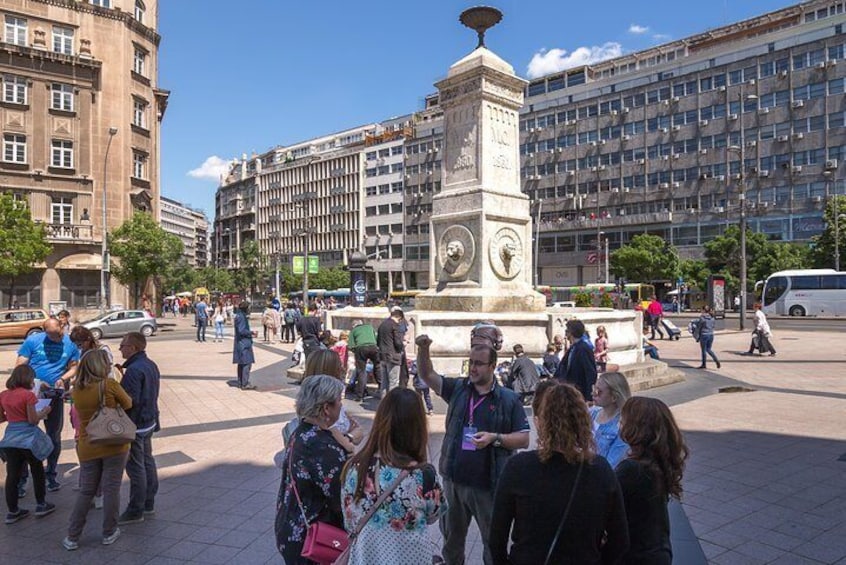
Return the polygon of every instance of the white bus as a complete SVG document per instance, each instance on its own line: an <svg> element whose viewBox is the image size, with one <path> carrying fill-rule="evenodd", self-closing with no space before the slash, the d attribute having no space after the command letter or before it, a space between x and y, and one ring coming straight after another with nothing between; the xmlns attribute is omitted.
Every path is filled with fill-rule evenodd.
<svg viewBox="0 0 846 565"><path fill-rule="evenodd" d="M764 284L762 295L762 308L765 314L800 316L816 316L820 315L835 316L846 315L846 272L839 272L832 269L809 269L805 270L787 270L774 273L768 277Z"/></svg>

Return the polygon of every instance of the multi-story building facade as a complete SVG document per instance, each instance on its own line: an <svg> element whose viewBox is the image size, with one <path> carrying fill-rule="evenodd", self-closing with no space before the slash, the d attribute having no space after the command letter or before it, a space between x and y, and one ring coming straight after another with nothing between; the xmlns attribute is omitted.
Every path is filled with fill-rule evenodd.
<svg viewBox="0 0 846 565"><path fill-rule="evenodd" d="M179 238L183 244L183 256L187 264L199 268L207 266L208 262L208 220L202 211L193 209L186 205L175 200L162 196L159 203L160 217L160 223L163 230Z"/></svg>
<svg viewBox="0 0 846 565"><path fill-rule="evenodd" d="M597 282L606 239L611 250L625 244L636 234L649 233L661 236L687 256L700 256L703 244L738 222L743 201L750 229L783 241L806 241L823 229L822 209L828 196L845 193L841 177L846 149L844 122L844 79L846 75L844 2L811 1L608 61L572 69L529 82L521 118L521 151L523 190L532 198L539 229L539 283L557 285Z"/></svg>
<svg viewBox="0 0 846 565"><path fill-rule="evenodd" d="M249 160L243 154L241 161L233 163L227 175L223 180L215 195L215 209L214 234L212 245L215 267L233 269L240 267L240 250L244 243L256 240L256 202L257 170L260 170L261 162L255 155Z"/></svg>
<svg viewBox="0 0 846 565"><path fill-rule="evenodd" d="M101 301L101 247L105 231L115 228L139 209L158 214L160 127L169 94L157 86L159 36L157 32L158 0L95 0L87 1L5 0L0 7L4 28L0 43L0 72L3 84L0 112L4 150L0 162L0 189L28 203L34 220L45 224L53 252L32 274L16 279L14 299L21 305L46 307L51 303L61 303L71 309L99 308ZM128 304L128 292L114 281L110 285L112 303ZM6 285L0 285L0 302L7 303Z"/></svg>

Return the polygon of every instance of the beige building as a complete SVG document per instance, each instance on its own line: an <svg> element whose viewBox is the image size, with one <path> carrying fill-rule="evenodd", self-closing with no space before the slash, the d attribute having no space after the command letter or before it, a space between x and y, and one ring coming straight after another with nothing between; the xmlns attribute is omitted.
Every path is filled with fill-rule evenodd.
<svg viewBox="0 0 846 565"><path fill-rule="evenodd" d="M178 201L162 196L159 203L160 223L163 230L179 238L183 244L183 256L187 264L199 268L208 266L208 221L203 211L194 209Z"/></svg>
<svg viewBox="0 0 846 565"><path fill-rule="evenodd" d="M72 310L95 309L101 304L101 253L104 203L107 229L114 229L140 209L158 215L160 155L160 124L167 105L168 92L158 88L158 0L4 0L0 9L4 27L0 43L0 73L3 85L0 112L3 140L0 164L0 189L28 203L34 220L46 223L53 252L35 272L16 281L15 298L19 304L46 307L59 301ZM106 298L113 304L128 304L127 290L113 280ZM0 285L0 301L8 302L6 285Z"/></svg>

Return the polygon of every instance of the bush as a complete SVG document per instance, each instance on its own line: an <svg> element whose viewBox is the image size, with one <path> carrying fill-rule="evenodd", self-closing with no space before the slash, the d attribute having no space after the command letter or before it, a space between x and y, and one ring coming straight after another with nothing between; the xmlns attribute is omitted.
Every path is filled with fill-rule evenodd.
<svg viewBox="0 0 846 565"><path fill-rule="evenodd" d="M607 293L603 293L600 297L600 307L605 308L614 308L613 298Z"/></svg>
<svg viewBox="0 0 846 565"><path fill-rule="evenodd" d="M579 292L574 295L574 302L577 307L589 307L593 306L591 294L587 292Z"/></svg>

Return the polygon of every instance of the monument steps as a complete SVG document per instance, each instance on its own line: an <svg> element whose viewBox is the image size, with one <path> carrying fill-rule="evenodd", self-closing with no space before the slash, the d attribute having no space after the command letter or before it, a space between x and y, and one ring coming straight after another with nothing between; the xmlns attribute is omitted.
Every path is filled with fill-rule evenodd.
<svg viewBox="0 0 846 565"><path fill-rule="evenodd" d="M619 372L625 376L633 393L659 387L684 381L684 377L681 371L670 368L666 363L651 359L645 361L622 366Z"/></svg>

